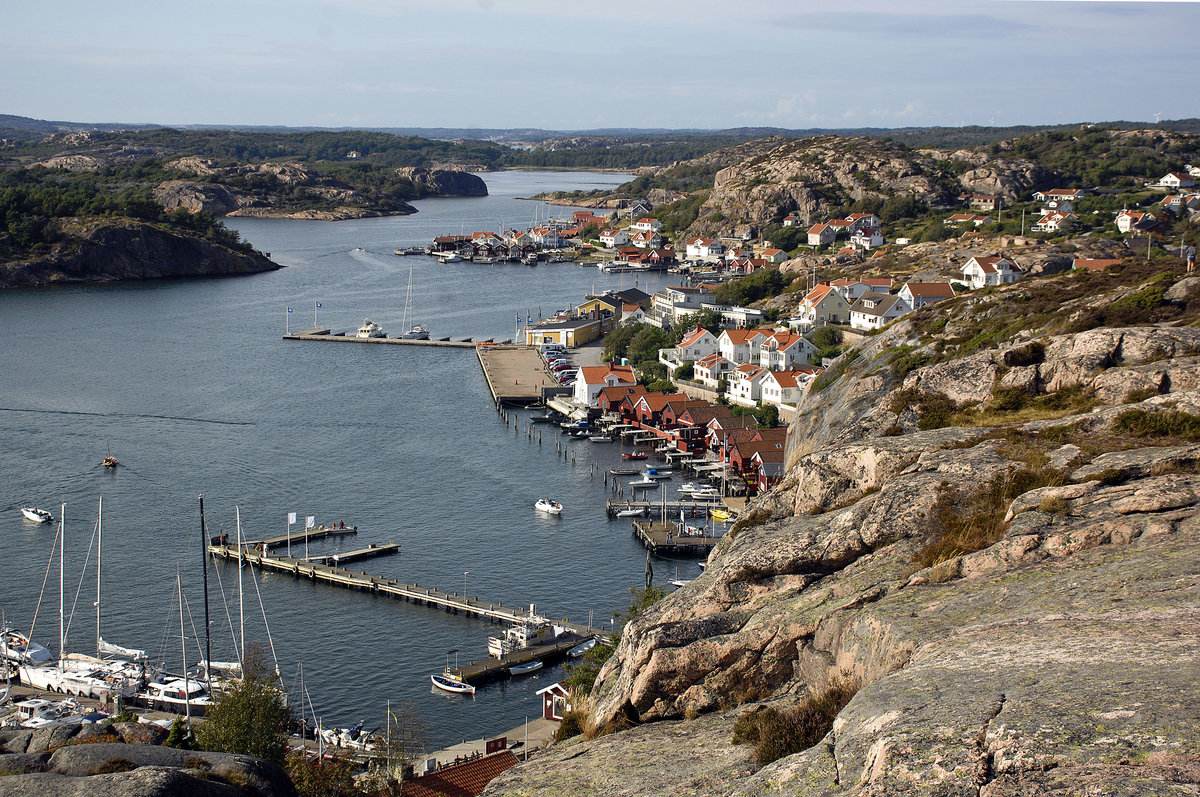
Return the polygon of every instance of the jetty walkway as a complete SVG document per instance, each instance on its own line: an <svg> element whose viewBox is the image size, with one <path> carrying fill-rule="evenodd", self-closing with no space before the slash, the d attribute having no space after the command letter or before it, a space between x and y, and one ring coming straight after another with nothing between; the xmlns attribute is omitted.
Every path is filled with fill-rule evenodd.
<svg viewBox="0 0 1200 797"><path fill-rule="evenodd" d="M546 366L537 350L529 346L496 344L476 347L477 352L484 375L496 405L513 405L524 406L541 402L543 388L557 387L557 381L546 371Z"/></svg>
<svg viewBox="0 0 1200 797"><path fill-rule="evenodd" d="M342 333L335 334L329 329L315 329L296 333L284 334L283 340L320 341L394 345L427 346L450 348L474 348L477 344L468 339L456 341L450 340L422 340L398 338L364 338Z"/></svg>

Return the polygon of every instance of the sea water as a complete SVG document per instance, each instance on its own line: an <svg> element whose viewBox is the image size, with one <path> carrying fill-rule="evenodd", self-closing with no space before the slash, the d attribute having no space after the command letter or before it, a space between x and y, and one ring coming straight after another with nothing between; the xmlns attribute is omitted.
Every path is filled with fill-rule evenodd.
<svg viewBox="0 0 1200 797"><path fill-rule="evenodd" d="M358 526L358 536L310 546L313 555L395 541L401 553L352 565L354 569L519 607L535 603L538 613L606 626L644 578L645 552L632 537L629 522L606 519L604 473L620 462L618 446L569 441L549 426L529 427L529 412L497 413L472 350L283 341L283 332L319 325L352 332L366 316L398 335L411 271L413 320L429 324L434 337L510 338L518 318L567 308L594 290L635 286L634 278L567 264L483 266L392 254L397 247L428 243L435 235L528 226L569 210L517 199L540 191L613 186L629 177L610 173L505 172L482 175L491 190L487 198L421 200L416 215L342 222L230 219L226 223L286 268L248 277L79 286L0 292L0 607L8 623L23 629L58 649L59 565L50 559L57 526L24 521L19 507L66 508L64 587L68 651L92 652L95 644L95 530L98 498L104 496L101 628L106 641L140 648L176 667L181 659L175 575L184 581L188 662L197 660L204 622L199 495L203 493L209 534L236 533L237 513L248 540L285 533L289 512L318 521ZM293 686L300 666L313 711L327 726L384 725L386 705L411 701L427 723L432 747L503 732L542 711L534 692L562 678L562 667L481 687L475 700L434 692L427 677L447 665L486 657L486 639L503 627L425 607L272 574L244 572L239 609L236 564L214 560L209 567L213 658L233 659L235 638L273 645L284 679ZM654 561L656 582L697 574L696 559ZM564 503L562 516L547 516L532 507L544 495ZM669 275L639 276L637 286L649 293L668 283ZM123 464L113 472L98 464L110 452Z"/></svg>

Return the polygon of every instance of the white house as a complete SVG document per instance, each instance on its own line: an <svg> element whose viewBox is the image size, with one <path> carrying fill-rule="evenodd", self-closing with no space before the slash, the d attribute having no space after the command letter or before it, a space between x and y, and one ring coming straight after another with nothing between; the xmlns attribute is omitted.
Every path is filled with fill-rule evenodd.
<svg viewBox="0 0 1200 797"><path fill-rule="evenodd" d="M891 278L885 277L881 278L866 278L860 279L840 278L828 284L849 303L853 303L864 293L871 291L882 293L890 292Z"/></svg>
<svg viewBox="0 0 1200 797"><path fill-rule="evenodd" d="M605 229L600 233L599 240L603 247L610 248L615 248L621 246L628 245L630 242L629 236L624 229Z"/></svg>
<svg viewBox="0 0 1200 797"><path fill-rule="evenodd" d="M849 222L849 229L852 234L855 232L872 229L878 230L882 226L880 218L875 213L853 213L846 217L845 221Z"/></svg>
<svg viewBox="0 0 1200 797"><path fill-rule="evenodd" d="M724 329L718 339L718 351L725 358L738 364L751 362L751 337L756 334L756 330L738 329Z"/></svg>
<svg viewBox="0 0 1200 797"><path fill-rule="evenodd" d="M990 257L972 257L961 269L964 278L974 289L1013 282L1021 276L1020 270L1009 260L1003 257L994 256Z"/></svg>
<svg viewBox="0 0 1200 797"><path fill-rule="evenodd" d="M620 323L624 324L629 323L644 323L646 320L645 310L638 304L625 303L621 308Z"/></svg>
<svg viewBox="0 0 1200 797"><path fill-rule="evenodd" d="M593 406L602 388L620 385L632 385L637 383L632 366L600 365L602 366L585 366L578 369L573 398L576 403Z"/></svg>
<svg viewBox="0 0 1200 797"><path fill-rule="evenodd" d="M850 308L850 324L852 328L867 331L881 328L892 320L908 312L909 308L899 296L869 292L862 295Z"/></svg>
<svg viewBox="0 0 1200 797"><path fill-rule="evenodd" d="M782 226L786 227L797 226L800 222L800 218L795 214L790 214L783 219Z"/></svg>
<svg viewBox="0 0 1200 797"><path fill-rule="evenodd" d="M645 217L640 219L632 225L632 229L639 231L650 232L654 232L662 228L663 224L655 218Z"/></svg>
<svg viewBox="0 0 1200 797"><path fill-rule="evenodd" d="M1172 172L1165 175L1156 182L1148 185L1154 187L1172 189L1176 189L1190 187L1196 185L1195 180L1190 173L1186 172Z"/></svg>
<svg viewBox="0 0 1200 797"><path fill-rule="evenodd" d="M1131 211L1124 209L1116 215L1115 221L1118 231L1122 233L1128 233L1136 227L1142 226L1155 220L1154 216L1151 212L1135 211Z"/></svg>
<svg viewBox="0 0 1200 797"><path fill-rule="evenodd" d="M821 369L811 368L769 372L761 383L761 400L765 403L780 405L796 405L800 401L809 382L819 373Z"/></svg>
<svg viewBox="0 0 1200 797"><path fill-rule="evenodd" d="M728 374L738 365L725 358L719 353L715 353L694 362L694 379L699 382L709 387L716 388L720 380L727 378Z"/></svg>
<svg viewBox="0 0 1200 797"><path fill-rule="evenodd" d="M1073 213L1057 210L1046 214L1040 218L1038 222L1033 225L1032 231L1037 232L1058 232L1068 230L1079 218Z"/></svg>
<svg viewBox="0 0 1200 797"><path fill-rule="evenodd" d="M819 246L832 243L836 237L836 228L827 223L819 223L811 226L807 233L807 241L809 246Z"/></svg>
<svg viewBox="0 0 1200 797"><path fill-rule="evenodd" d="M857 228L851 234L850 239L850 243L854 246L861 249L868 250L882 246L885 241L884 237L878 228Z"/></svg>
<svg viewBox="0 0 1200 797"><path fill-rule="evenodd" d="M694 363L718 351L718 338L705 328L698 326L683 338L677 347L659 349L659 361L670 368L677 368L688 362Z"/></svg>
<svg viewBox="0 0 1200 797"><path fill-rule="evenodd" d="M725 254L725 246L720 242L714 239L706 238L697 238L689 240L686 244L686 258L691 259L705 260L714 259L718 259Z"/></svg>
<svg viewBox="0 0 1200 797"><path fill-rule="evenodd" d="M790 370L796 367L807 365L816 354L817 347L806 338L789 331L775 331L767 334L758 335L752 339L752 345L755 349L753 361L771 370Z"/></svg>
<svg viewBox="0 0 1200 797"><path fill-rule="evenodd" d="M779 264L784 262L788 259L786 251L776 248L767 248L762 251L761 255L762 259L774 264Z"/></svg>
<svg viewBox="0 0 1200 797"><path fill-rule="evenodd" d="M665 322L672 325L685 316L698 312L702 309L702 305L713 298L704 286L669 286L655 293L652 298L652 313L661 326Z"/></svg>
<svg viewBox="0 0 1200 797"><path fill-rule="evenodd" d="M798 310L798 318L800 323L809 326L819 326L827 324L847 323L849 319L848 313L850 304L845 298L828 285L819 285L814 288L801 300Z"/></svg>
<svg viewBox="0 0 1200 797"><path fill-rule="evenodd" d="M746 406L755 406L761 398L761 389L763 381L770 372L762 366L750 364L742 364L730 371L727 393L730 402Z"/></svg>
<svg viewBox="0 0 1200 797"><path fill-rule="evenodd" d="M661 247L663 243L663 237L658 233L653 231L637 230L629 237L629 241L634 246L641 249L656 249Z"/></svg>
<svg viewBox="0 0 1200 797"><path fill-rule="evenodd" d="M954 297L953 288L949 282L921 283L910 283L905 284L897 294L902 299L906 305L914 310L943 299Z"/></svg>

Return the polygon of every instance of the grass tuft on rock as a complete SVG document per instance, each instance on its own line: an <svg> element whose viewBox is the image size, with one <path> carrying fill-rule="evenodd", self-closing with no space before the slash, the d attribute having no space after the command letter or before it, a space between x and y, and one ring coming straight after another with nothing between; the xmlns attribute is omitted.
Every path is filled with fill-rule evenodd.
<svg viewBox="0 0 1200 797"><path fill-rule="evenodd" d="M751 759L756 766L762 767L781 758L809 749L818 743L829 733L838 714L849 703L860 687L858 680L840 676L824 690L810 694L792 706L781 708L769 706L756 711L742 714L735 723L733 733L733 744L752 743Z"/></svg>
<svg viewBox="0 0 1200 797"><path fill-rule="evenodd" d="M962 491L943 485L927 519L931 533L929 539L914 555L914 562L921 568L931 567L954 558L986 548L1002 539L1006 528L1004 517L1013 499L1033 489L1064 484L1064 476L1053 468L1021 468L1015 471L998 474L980 489L969 491Z"/></svg>

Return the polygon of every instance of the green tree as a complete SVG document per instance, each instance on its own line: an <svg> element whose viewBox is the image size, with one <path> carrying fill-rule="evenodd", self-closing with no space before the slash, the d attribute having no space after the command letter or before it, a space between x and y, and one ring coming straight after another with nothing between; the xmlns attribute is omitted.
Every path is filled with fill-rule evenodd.
<svg viewBox="0 0 1200 797"><path fill-rule="evenodd" d="M242 663L243 675L237 685L217 698L207 713L206 720L197 731L198 746L203 750L251 755L283 764L286 752L286 730L291 717L291 712L280 689L265 664L261 645L248 646Z"/></svg>
<svg viewBox="0 0 1200 797"><path fill-rule="evenodd" d="M350 762L344 759L337 758L326 760L310 758L303 752L296 752L288 755L285 764L285 770L300 797L356 797L362 793L356 786L352 773L354 768Z"/></svg>
<svg viewBox="0 0 1200 797"><path fill-rule="evenodd" d="M778 425L779 421L779 410L777 406L773 404L766 404L759 402L753 413L757 424L759 428L772 428Z"/></svg>

